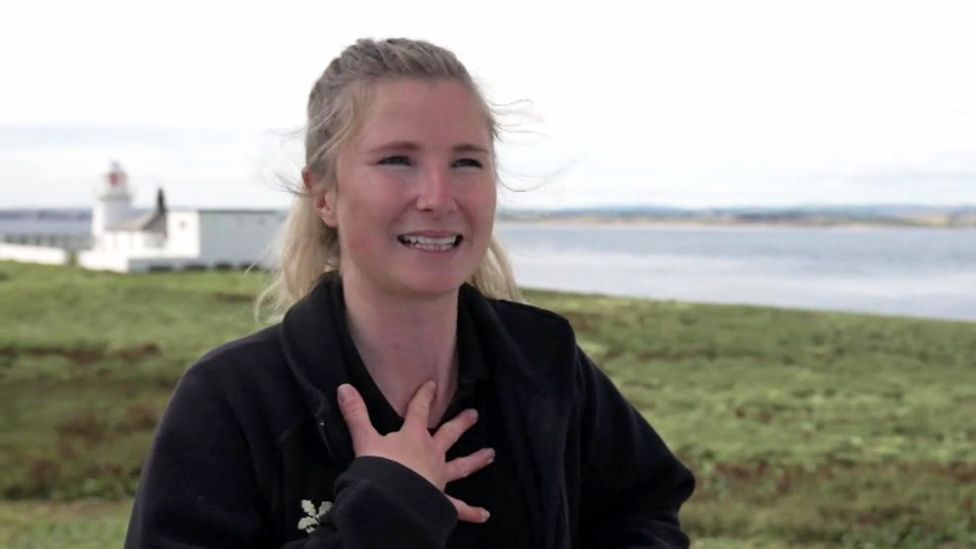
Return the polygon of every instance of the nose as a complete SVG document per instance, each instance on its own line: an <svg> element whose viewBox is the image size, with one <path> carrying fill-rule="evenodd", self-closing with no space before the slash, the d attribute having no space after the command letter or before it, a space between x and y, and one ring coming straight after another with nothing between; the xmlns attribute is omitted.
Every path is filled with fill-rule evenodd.
<svg viewBox="0 0 976 549"><path fill-rule="evenodd" d="M425 170L418 187L417 208L421 210L435 213L448 212L456 210L456 204L450 172L448 168L432 167Z"/></svg>

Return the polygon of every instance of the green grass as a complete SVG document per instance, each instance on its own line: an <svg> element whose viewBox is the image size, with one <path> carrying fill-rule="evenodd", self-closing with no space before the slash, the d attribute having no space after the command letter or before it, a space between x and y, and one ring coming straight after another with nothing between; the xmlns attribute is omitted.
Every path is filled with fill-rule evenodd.
<svg viewBox="0 0 976 549"><path fill-rule="evenodd" d="M49 549L53 548L92 549L104 549L108 547L120 547L126 531L131 502L121 501L80 500L69 502L6 501L0 504L0 546L10 549Z"/></svg>
<svg viewBox="0 0 976 549"><path fill-rule="evenodd" d="M581 344L696 473L700 486L682 514L699 547L976 547L976 387L976 324L740 307L695 305L530 291L530 301L566 315L576 328ZM184 369L209 348L256 329L250 302L263 283L261 275L237 273L176 273L128 276L0 262L0 542L0 546L25 547L119 545L143 455L172 388Z"/></svg>

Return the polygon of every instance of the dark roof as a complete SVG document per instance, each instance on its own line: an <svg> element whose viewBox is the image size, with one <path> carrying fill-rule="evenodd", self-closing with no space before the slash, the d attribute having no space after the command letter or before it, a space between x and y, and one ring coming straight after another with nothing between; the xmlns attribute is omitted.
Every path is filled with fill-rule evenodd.
<svg viewBox="0 0 976 549"><path fill-rule="evenodd" d="M126 219L121 222L107 228L108 230L117 231L146 231L165 232L165 223L157 223L158 220L165 219L165 212L161 212L157 210L152 210L140 214L134 217Z"/></svg>

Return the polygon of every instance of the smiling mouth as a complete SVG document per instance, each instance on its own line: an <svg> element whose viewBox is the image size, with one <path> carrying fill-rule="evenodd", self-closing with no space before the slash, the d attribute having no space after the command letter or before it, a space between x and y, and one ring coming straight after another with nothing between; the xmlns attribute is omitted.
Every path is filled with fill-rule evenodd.
<svg viewBox="0 0 976 549"><path fill-rule="evenodd" d="M407 234L409 235L401 235L397 237L398 241L405 246L426 251L441 252L452 250L458 246L463 239L462 235L456 235L444 237L431 237Z"/></svg>

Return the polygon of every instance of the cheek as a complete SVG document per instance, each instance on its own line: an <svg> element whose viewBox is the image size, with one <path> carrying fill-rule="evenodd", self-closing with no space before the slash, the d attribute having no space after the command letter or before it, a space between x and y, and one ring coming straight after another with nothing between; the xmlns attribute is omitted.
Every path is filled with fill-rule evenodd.
<svg viewBox="0 0 976 549"><path fill-rule="evenodd" d="M497 196L494 184L478 189L478 193L473 201L476 218L479 224L491 226L493 223L496 207Z"/></svg>
<svg viewBox="0 0 976 549"><path fill-rule="evenodd" d="M377 231L378 226L367 211L357 207L354 203L349 203L339 210L339 231L341 246L343 251L352 255L363 255L376 247L377 239L383 234Z"/></svg>
<svg viewBox="0 0 976 549"><path fill-rule="evenodd" d="M338 217L338 228L342 247L345 252L361 256L373 253L389 244L389 233L394 213L390 211L391 201L381 193L370 194L362 191L371 188L379 188L374 180L373 185L365 185L354 190L350 189L340 194L337 211Z"/></svg>

